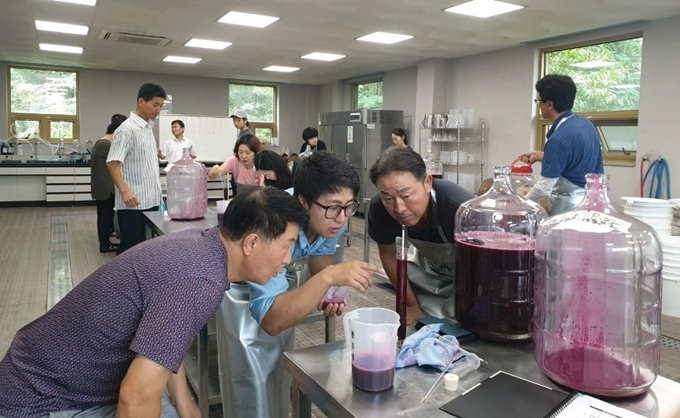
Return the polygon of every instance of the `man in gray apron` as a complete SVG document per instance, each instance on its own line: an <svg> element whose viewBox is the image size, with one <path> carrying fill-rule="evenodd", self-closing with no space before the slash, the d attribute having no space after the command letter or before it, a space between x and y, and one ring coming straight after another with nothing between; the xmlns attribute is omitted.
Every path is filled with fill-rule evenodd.
<svg viewBox="0 0 680 418"><path fill-rule="evenodd" d="M546 196L549 196L550 204L549 214L552 216L570 211L580 203L585 194L585 175L589 173L604 173L603 163L599 136L595 127L589 120L572 112L577 88L569 76L547 75L536 83L537 96L534 101L538 104L542 117L551 121L551 127L548 133L544 152L536 151L527 152L520 157L525 163L531 164L542 160L541 177L525 198L538 202Z"/></svg>
<svg viewBox="0 0 680 418"><path fill-rule="evenodd" d="M409 287L407 291L407 323L413 324L414 320L425 315L454 318L454 236L455 213L462 203L475 196L452 182L436 179L427 174L425 165L421 156L408 147L400 148L393 147L383 152L370 171L371 180L377 187L378 193L372 198L368 214L368 229L370 237L377 242L383 267L392 284L396 287L397 268L396 257L396 237L401 235L402 225L406 226L406 239L417 251L417 255L410 258L408 267Z"/></svg>

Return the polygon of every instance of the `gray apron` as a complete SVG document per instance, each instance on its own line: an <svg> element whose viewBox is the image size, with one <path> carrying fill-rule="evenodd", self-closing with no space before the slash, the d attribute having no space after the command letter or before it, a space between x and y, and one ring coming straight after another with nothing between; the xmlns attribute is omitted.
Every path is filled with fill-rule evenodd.
<svg viewBox="0 0 680 418"><path fill-rule="evenodd" d="M563 177L559 177L549 196L550 206L549 215L553 216L565 213L575 208L583 199L585 195L585 189L576 185L569 180Z"/></svg>
<svg viewBox="0 0 680 418"><path fill-rule="evenodd" d="M417 249L417 254L409 256L408 275L411 288L423 312L428 315L443 318L455 318L454 299L454 267L455 257L454 244L448 241L440 225L437 229L443 243L435 243L414 239L407 236L407 241ZM436 206L433 210L437 211L435 198L430 201Z"/></svg>

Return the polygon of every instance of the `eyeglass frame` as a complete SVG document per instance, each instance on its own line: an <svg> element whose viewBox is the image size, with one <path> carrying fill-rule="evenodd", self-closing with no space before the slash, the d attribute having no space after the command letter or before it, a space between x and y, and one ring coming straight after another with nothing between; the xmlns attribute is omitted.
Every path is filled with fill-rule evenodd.
<svg viewBox="0 0 680 418"><path fill-rule="evenodd" d="M357 200L355 198L352 203L348 205L343 206L337 205L328 205L330 206L323 205L316 201L312 201L312 203L317 205L325 210L324 214L326 219L336 219L344 211L346 217L348 218L356 213L361 203ZM334 208L340 209L339 210L336 216L332 217L328 217L328 210ZM353 212L348 215L347 210L351 208L354 207Z"/></svg>
<svg viewBox="0 0 680 418"><path fill-rule="evenodd" d="M541 99L538 99L536 98L532 100L537 104L540 103L545 103L545 100Z"/></svg>

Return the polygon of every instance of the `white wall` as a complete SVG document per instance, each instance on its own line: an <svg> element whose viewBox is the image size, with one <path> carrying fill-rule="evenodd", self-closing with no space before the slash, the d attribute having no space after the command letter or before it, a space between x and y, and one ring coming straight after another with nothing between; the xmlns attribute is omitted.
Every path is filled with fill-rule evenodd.
<svg viewBox="0 0 680 418"><path fill-rule="evenodd" d="M417 66L404 69L385 73L383 80L383 109L390 110L404 110L404 120L403 129L406 131L409 144L413 144L417 139L417 132L419 121L416 116Z"/></svg>
<svg viewBox="0 0 680 418"><path fill-rule="evenodd" d="M291 151L297 152L302 142L302 132L307 126L318 127L318 108L317 103L319 95L317 86L295 85L279 85L279 133L280 147L290 147Z"/></svg>
<svg viewBox="0 0 680 418"><path fill-rule="evenodd" d="M0 139L7 139L8 135L8 128L7 124L8 120L8 114L7 103L9 101L4 99L7 98L7 68L6 63L0 61Z"/></svg>

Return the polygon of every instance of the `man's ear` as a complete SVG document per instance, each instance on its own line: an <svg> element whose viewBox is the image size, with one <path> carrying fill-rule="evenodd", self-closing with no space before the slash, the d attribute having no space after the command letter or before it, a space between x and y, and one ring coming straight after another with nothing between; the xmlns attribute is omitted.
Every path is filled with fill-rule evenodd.
<svg viewBox="0 0 680 418"><path fill-rule="evenodd" d="M426 192L428 193L431 191L433 182L433 179L431 174L427 174L425 179L424 184L423 182Z"/></svg>
<svg viewBox="0 0 680 418"><path fill-rule="evenodd" d="M299 201L306 210L309 211L309 206L306 200L302 195L298 195L298 199Z"/></svg>
<svg viewBox="0 0 680 418"><path fill-rule="evenodd" d="M246 256L250 256L254 252L256 248L260 243L260 237L256 234L248 234L243 240L243 251Z"/></svg>

